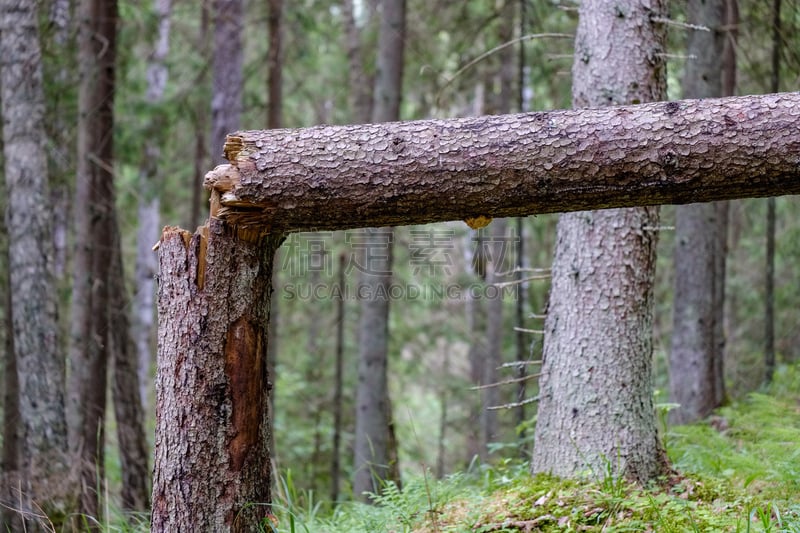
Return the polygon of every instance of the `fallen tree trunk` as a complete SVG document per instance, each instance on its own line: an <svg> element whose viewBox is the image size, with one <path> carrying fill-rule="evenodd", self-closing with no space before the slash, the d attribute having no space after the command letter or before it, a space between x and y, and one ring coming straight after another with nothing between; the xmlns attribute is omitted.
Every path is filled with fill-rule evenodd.
<svg viewBox="0 0 800 533"><path fill-rule="evenodd" d="M219 217L234 224L253 225L276 231L326 230L425 223L479 217L500 217L603 208L694 202L800 193L800 92L767 95L654 103L641 105L531 113L447 120L432 120L351 126L325 126L292 130L242 131L228 136L224 151L231 165L221 165L206 175L205 186L219 193Z"/></svg>

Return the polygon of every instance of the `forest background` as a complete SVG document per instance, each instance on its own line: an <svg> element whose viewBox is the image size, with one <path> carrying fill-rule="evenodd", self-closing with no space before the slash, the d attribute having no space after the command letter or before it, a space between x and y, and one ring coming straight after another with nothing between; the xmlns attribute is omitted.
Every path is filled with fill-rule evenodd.
<svg viewBox="0 0 800 533"><path fill-rule="evenodd" d="M104 101L113 105L113 156L103 168L113 179L112 199L119 230L107 233L97 248L119 249L125 284L109 292L128 296L108 305L114 309L101 334L130 327L129 347L102 363L70 374L112 392L105 410L106 432L95 430L98 457L108 483L103 495L122 508L144 511L149 492L133 495L123 472L129 447L117 433L131 411L146 424L135 447L151 458L154 417L153 377L156 340L154 309L155 245L162 224L200 225L207 214L201 176L220 161L223 135L234 130L368 122L380 28L378 2L262 2L158 1L118 3L113 63L116 69ZM467 468L476 460L497 463L509 458L530 457L535 410L536 385L533 378L485 390L474 387L535 373L536 364L501 366L505 363L540 360L556 216L545 215L474 230L463 223L396 229L392 237L393 253L388 375L396 449L394 476L398 479L431 469L437 477ZM294 485L339 500L351 499L361 305L357 298L336 298L358 292L358 271L370 263L363 230L338 233L292 235L278 254L272 326L274 458L279 474L290 472ZM570 104L572 39L577 19L574 4L545 1L410 2L406 9L400 119L436 118L568 108ZM773 227L766 199L730 203L725 290L725 376L729 398L741 398L763 384L771 350L782 364L800 359L800 334L792 307L799 297L797 199L777 198ZM58 291L58 350L64 360L74 350L78 256L86 241L77 228L81 213L94 212L75 177L80 165L81 84L94 67L81 64L81 11L67 2L52 0L37 3L44 80L49 190L46 208L52 216L52 269ZM736 47L737 68L736 95L774 92L773 33L780 42L778 90L794 90L800 80L799 3L784 0L781 23L776 26L771 3L740 0ZM674 208L664 208L659 234L654 341L655 384L660 402L668 401L674 277ZM20 436L9 414L15 412L9 303L3 305L5 352L4 450ZM676 25L670 30L669 97L680 99L687 28ZM126 364L137 371L136 395L117 378ZM11 302L8 261L2 266L4 302ZM768 267L767 236L774 230L774 267ZM673 3L670 19L686 21L682 3ZM511 93L501 81L511 61ZM772 312L767 311L769 275L774 293ZM69 381L73 397L88 388ZM486 407L511 406L487 417ZM497 283L504 283L505 299L497 299ZM14 470L6 454L3 471Z"/></svg>

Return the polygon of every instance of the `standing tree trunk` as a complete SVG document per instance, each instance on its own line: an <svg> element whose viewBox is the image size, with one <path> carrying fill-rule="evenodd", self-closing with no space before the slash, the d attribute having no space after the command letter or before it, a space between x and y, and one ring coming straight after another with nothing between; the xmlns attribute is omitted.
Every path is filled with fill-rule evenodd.
<svg viewBox="0 0 800 533"><path fill-rule="evenodd" d="M268 26L269 38L267 91L268 95L266 124L268 129L281 128L283 123L283 96L282 89L283 61L282 40L283 0L268 0ZM269 397L269 406L270 440L269 445L272 461L275 462L277 455L275 449L275 437L271 427L274 422L275 387L278 352L279 310L278 304L279 300L274 300L272 304L269 320L269 343L267 355L268 373L272 381L272 392ZM273 273L272 285L275 290L279 284L279 269L275 269Z"/></svg>
<svg viewBox="0 0 800 533"><path fill-rule="evenodd" d="M771 383L775 368L774 321L774 287L775 255L776 209L776 203L775 198L768 198L767 203L765 287L765 383ZM778 92L780 85L781 33L781 0L773 0L772 17L773 15L772 56L771 64L772 68L770 88L772 92Z"/></svg>
<svg viewBox="0 0 800 533"><path fill-rule="evenodd" d="M228 226L212 216L209 225L193 236L175 228L166 228L160 243L159 340L157 383L157 414L152 522L152 531L255 531L270 511L270 482L268 402L267 339L273 256L280 243L280 236Z"/></svg>
<svg viewBox="0 0 800 533"><path fill-rule="evenodd" d="M365 493L379 491L383 480L390 479L399 482L397 451L387 379L388 347L389 298L380 296L389 293L388 289L391 284L392 256L394 233L390 228L365 232L366 259L360 285L367 288L368 297L362 300L359 333L359 372L357 399L353 493L363 501L369 501ZM380 4L380 29L372 121L376 123L399 120L402 84L405 25L405 0L383 0Z"/></svg>
<svg viewBox="0 0 800 533"><path fill-rule="evenodd" d="M484 383L490 384L498 382L497 371L503 361L502 350L505 331L503 313L503 291L499 291L495 297L486 299L487 309L486 339L487 353L482 362ZM492 256L487 264L487 281L489 285L501 282L507 267L505 256L507 252L507 233L508 223L504 218L494 222L489 230L492 234L490 245ZM499 90L494 96L496 101L493 111L503 115L511 112L513 95L514 56L512 47L508 46L499 52L499 70L498 74ZM481 416L481 441L487 457L489 444L497 439L497 411L493 408L500 404L500 390L496 385L485 389L485 404ZM510 1L505 1L500 14L498 37L501 44L509 43L513 36L514 14L514 4Z"/></svg>
<svg viewBox="0 0 800 533"><path fill-rule="evenodd" d="M0 5L0 43L4 56L0 70L6 191L6 225L8 237L10 312L13 325L13 347L18 381L21 448L18 504L27 515L27 528L36 529L47 524L47 517L58 529L67 516L74 511L74 491L70 485L64 398L65 387L64 360L58 345L57 295L52 268L53 243L47 169L46 140L43 124L44 102L42 68L36 2L5 0ZM45 520L36 521L43 511ZM13 376L8 383L13 387Z"/></svg>
<svg viewBox="0 0 800 533"><path fill-rule="evenodd" d="M356 123L365 123L370 121L372 110L372 93L370 89L372 85L372 80L367 79L364 63L363 51L361 37L355 18L353 0L343 0L342 6L345 27L346 49L348 64L349 103L351 114L351 122Z"/></svg>
<svg viewBox="0 0 800 533"><path fill-rule="evenodd" d="M339 294L336 300L336 333L335 356L335 373L333 407L333 427L331 473L331 502L337 503L339 497L341 450L343 403L344 354L345 301L343 295L345 284L346 255L342 253L339 257L338 268L338 284Z"/></svg>
<svg viewBox="0 0 800 533"><path fill-rule="evenodd" d="M75 205L85 207L76 210L76 239L79 244L74 261L75 283L73 295L72 334L70 355L69 414L71 452L81 473L80 510L85 515L98 518L100 513L99 498L104 476L104 421L106 401L109 325L109 288L112 259L114 200L113 175L113 114L118 7L116 0L91 0L80 4L79 61L81 72L81 83L79 88L78 171Z"/></svg>
<svg viewBox="0 0 800 533"><path fill-rule="evenodd" d="M724 259L727 230L727 206L721 202L678 206L676 210L676 245L674 255L675 273L674 320L670 358L670 400L680 405L670 412L670 422L674 424L686 424L705 417L720 405L721 398L719 392L725 388L718 380L718 369L722 368L722 350L725 340L717 337L722 334L724 291ZM684 96L688 98L718 97L722 95L722 72L727 0L689 0L687 21L710 29L710 31L690 30L687 53L691 59L687 60L683 83Z"/></svg>
<svg viewBox="0 0 800 533"><path fill-rule="evenodd" d="M242 110L243 72L243 55L244 45L243 40L244 0L213 0L214 41L213 72L211 111L212 119L212 131L210 141L210 149L212 164L220 164L224 159L220 148L224 145L227 134L239 129Z"/></svg>
<svg viewBox="0 0 800 533"><path fill-rule="evenodd" d="M0 253L2 253L2 264L0 264L0 278L2 297L4 303L3 314L3 345L5 351L3 355L3 379L2 410L3 416L2 439L2 454L0 458L0 501L8 503L0 508L0 529L7 531L16 531L22 529L20 515L10 503L18 501L21 478L19 478L21 434L19 429L21 424L19 408L19 379L14 351L13 336L12 302L11 297L7 231L4 219L0 219ZM5 186L1 192L5 194Z"/></svg>
<svg viewBox="0 0 800 533"><path fill-rule="evenodd" d="M619 476L643 482L663 473L665 457L658 438L651 384L653 289L658 208L627 209L573 213L560 216L548 309L539 406L532 465L532 472L549 472L563 476ZM573 74L573 107L597 106L663 100L666 86L664 27L652 18L666 15L665 0L628 1L584 0L580 5Z"/></svg>
<svg viewBox="0 0 800 533"><path fill-rule="evenodd" d="M204 192L203 183L203 176L208 164L207 157L208 100L204 97L197 98L194 107L194 121L193 125L195 130L194 163L191 193L191 205L189 227L197 227L200 223L200 213L205 207L201 205ZM195 44L200 56L201 63L206 64L210 63L210 46L208 42L210 11L210 0L200 0L200 18L198 31ZM204 68L199 75L197 81L197 86L205 88L207 84L207 72ZM202 95L206 95L205 91L198 91Z"/></svg>
<svg viewBox="0 0 800 533"><path fill-rule="evenodd" d="M148 393L150 389L153 341L156 258L151 248L159 236L160 206L159 165L166 124L164 115L159 108L163 102L168 74L166 61L169 50L169 39L171 19L171 0L156 0L154 7L158 21L158 28L147 67L147 85L146 98L150 113L150 125L147 131L142 162L139 173L137 246L136 250L133 334L138 361L138 378L142 405L146 407L149 403Z"/></svg>
<svg viewBox="0 0 800 533"><path fill-rule="evenodd" d="M268 28L269 40L268 63L268 91L267 114L267 129L282 128L283 101L282 90L283 57L282 44L282 32L283 0L268 0Z"/></svg>
<svg viewBox="0 0 800 533"><path fill-rule="evenodd" d="M136 344L132 336L128 315L129 302L125 282L120 233L115 209L112 215L112 263L109 281L110 289L110 327L108 341L113 364L112 394L117 430L122 479L122 484L120 493L122 509L126 511L144 512L149 509L150 485L150 472L148 468L148 446L145 434L145 416L140 394L138 363Z"/></svg>

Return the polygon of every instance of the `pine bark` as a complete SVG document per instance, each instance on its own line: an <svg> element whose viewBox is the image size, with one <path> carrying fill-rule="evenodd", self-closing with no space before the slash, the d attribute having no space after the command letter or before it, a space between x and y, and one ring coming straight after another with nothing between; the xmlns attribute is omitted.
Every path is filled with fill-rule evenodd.
<svg viewBox="0 0 800 533"><path fill-rule="evenodd" d="M800 193L800 173L795 159L800 138L800 95L794 92L768 95L653 103L637 105L443 120L432 120L349 126L320 126L312 128L238 132L228 137L226 149L231 165L221 165L206 175L206 186L221 193L219 216L229 222L285 230L321 230L425 223L487 216L502 217L587 209L694 202Z"/></svg>
<svg viewBox="0 0 800 533"><path fill-rule="evenodd" d="M57 527L61 527L66 516L75 510L74 491L70 485L64 398L65 390L65 369L57 338L57 293L52 269L53 243L47 167L42 66L36 2L7 0L0 4L0 44L4 55L0 70L3 128L4 170L6 185L6 225L8 236L10 311L13 328L13 345L18 383L21 451L16 505L27 514L26 527L29 531L45 527L48 518L38 519L43 511ZM8 382L13 386L13 375Z"/></svg>
<svg viewBox="0 0 800 533"><path fill-rule="evenodd" d="M546 472L565 477L622 477L641 482L652 480L664 471L664 455L657 433L651 381L653 294L658 208L643 207L563 214L559 220L547 317L540 394L532 464L532 472ZM667 32L650 17L666 15L665 1L622 2L605 0L584 0L580 5L573 71L573 106L578 107L621 104L664 99L666 89L664 51Z"/></svg>
<svg viewBox="0 0 800 533"><path fill-rule="evenodd" d="M679 206L676 210L675 282L672 344L670 354L670 399L680 406L670 412L670 422L676 424L689 423L705 417L721 404L720 390L724 390L718 370L722 368L724 339L718 337L723 333L721 326L723 320L725 245L727 234L727 206L715 202ZM689 0L687 18L690 23L706 27L712 31L690 30L687 51L692 60L687 61L683 84L684 96L688 98L705 98L722 96L723 54L725 44L726 0Z"/></svg>
<svg viewBox="0 0 800 533"><path fill-rule="evenodd" d="M274 253L281 241L280 236L233 228L212 216L209 225L194 235L175 228L166 228L160 241L159 262L161 275L158 294L159 340L157 383L157 414L152 522L152 531L255 531L270 511L270 482L268 400L270 386L266 363L268 322Z"/></svg>

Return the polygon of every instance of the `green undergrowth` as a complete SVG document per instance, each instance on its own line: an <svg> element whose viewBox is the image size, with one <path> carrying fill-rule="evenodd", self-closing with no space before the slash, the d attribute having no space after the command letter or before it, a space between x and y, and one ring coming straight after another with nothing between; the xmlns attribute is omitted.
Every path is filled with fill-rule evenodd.
<svg viewBox="0 0 800 533"><path fill-rule="evenodd" d="M781 369L769 390L749 395L746 400L720 410L706 422L669 429L665 442L675 473L644 489L615 479L576 482L545 476L529 476L527 464L510 461L491 467L479 467L438 481L427 475L408 480L401 491L391 484L375 497L376 505L345 503L328 512L308 494L298 494L290 479L284 479L274 508L276 525L270 525L267 531L286 532L448 532L587 531L622 532L632 531L673 532L697 531L764 532L800 532L800 373L797 368Z"/></svg>

